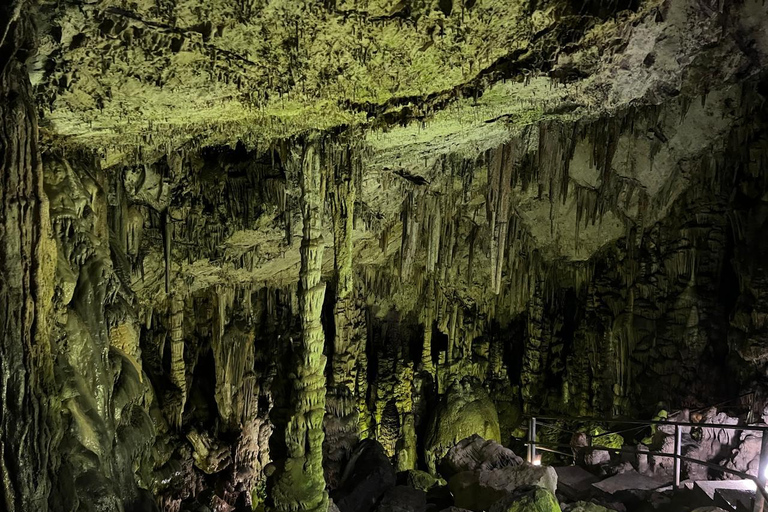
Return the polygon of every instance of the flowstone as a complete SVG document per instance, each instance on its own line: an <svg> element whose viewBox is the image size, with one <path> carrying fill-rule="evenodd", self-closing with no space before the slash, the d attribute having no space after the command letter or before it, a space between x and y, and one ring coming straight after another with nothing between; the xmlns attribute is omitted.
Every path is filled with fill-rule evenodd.
<svg viewBox="0 0 768 512"><path fill-rule="evenodd" d="M500 433L498 419L495 407L489 396L476 379L466 378L454 383L448 390L444 398L437 407L429 425L425 446L425 456L427 467L431 473L436 474L438 463L449 450L460 441L475 434L487 440L500 441Z"/></svg>

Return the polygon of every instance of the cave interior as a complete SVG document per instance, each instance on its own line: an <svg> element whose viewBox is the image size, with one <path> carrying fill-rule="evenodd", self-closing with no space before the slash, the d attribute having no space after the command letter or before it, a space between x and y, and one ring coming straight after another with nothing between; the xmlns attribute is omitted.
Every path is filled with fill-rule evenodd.
<svg viewBox="0 0 768 512"><path fill-rule="evenodd" d="M3 0L0 6L0 510L10 512L614 512L689 512L697 508L696 481L765 480L761 427L768 423L768 7L763 0ZM659 486L611 494L596 483L576 497L563 467L604 483L618 475ZM671 449L711 465L682 462L681 475L694 486L663 488L675 477ZM533 436L542 449L531 456L531 418L548 416Z"/></svg>

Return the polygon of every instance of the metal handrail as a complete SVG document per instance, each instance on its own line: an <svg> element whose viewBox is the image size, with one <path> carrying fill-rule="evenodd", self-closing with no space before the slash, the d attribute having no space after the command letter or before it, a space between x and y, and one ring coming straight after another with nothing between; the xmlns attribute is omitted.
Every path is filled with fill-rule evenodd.
<svg viewBox="0 0 768 512"><path fill-rule="evenodd" d="M658 420L638 420L624 419L608 420L596 418L578 417L528 416L528 461L532 462L537 459L536 452L538 444L536 440L537 420L593 423L651 426L672 426L675 430L675 453L655 452L646 452L650 455L661 457L668 457L674 459L674 480L673 484L676 489L680 487L681 461L700 465L735 475L755 482L758 493L754 503L753 512L763 512L764 506L768 501L768 491L766 491L766 473L768 473L768 437L765 433L768 429L768 425L730 425L703 423L681 422ZM709 462L681 455L682 439L682 428L707 428L740 431L758 431L763 434L759 459L758 477L746 473ZM637 450L596 446L578 447L590 451L600 450L618 453L629 453L638 454ZM568 456L568 454L550 449L542 446L541 450Z"/></svg>
<svg viewBox="0 0 768 512"><path fill-rule="evenodd" d="M596 451L609 451L617 453L626 453L633 454L644 453L659 457L667 457L704 466L716 470L735 475L755 482L758 490L763 495L764 499L768 499L768 491L760 486L759 478L740 471L710 462L666 452L639 452L636 450L624 448L615 448L595 446L586 446L584 447L579 447L579 450ZM575 458L575 455L563 452L546 447L546 443L541 443L535 442L525 444L533 444L539 450ZM565 445L557 445L558 449Z"/></svg>
<svg viewBox="0 0 768 512"><path fill-rule="evenodd" d="M624 424L649 426L658 425L687 427L710 428L714 428L730 430L747 430L764 432L768 430L768 425L759 425L739 424L735 425L704 423L680 422L660 420L634 420L628 419L624 420L620 419L610 420L588 417L568 417L546 416L535 416L536 420L557 421L586 422L609 424ZM530 419L533 416L526 416Z"/></svg>

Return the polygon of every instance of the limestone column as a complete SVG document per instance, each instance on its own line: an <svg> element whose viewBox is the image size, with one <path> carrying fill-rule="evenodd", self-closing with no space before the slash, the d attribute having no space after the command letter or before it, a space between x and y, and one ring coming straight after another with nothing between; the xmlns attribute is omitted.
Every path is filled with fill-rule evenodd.
<svg viewBox="0 0 768 512"><path fill-rule="evenodd" d="M170 377L172 382L179 392L179 399L178 410L172 420L175 427L180 429L182 422L182 418L185 405L187 392L186 377L186 371L184 359L184 334L183 330L184 312L184 300L182 295L178 290L170 295L170 329L171 366Z"/></svg>
<svg viewBox="0 0 768 512"><path fill-rule="evenodd" d="M328 483L332 488L341 474L343 465L359 439L359 420L358 403L356 399L357 373L357 356L361 349L361 313L354 294L354 283L352 262L353 250L352 238L354 226L354 207L356 192L354 151L344 147L334 154L333 165L328 193L334 232L334 263L336 287L334 310L335 335L333 345L332 370L328 393L325 449Z"/></svg>
<svg viewBox="0 0 768 512"><path fill-rule="evenodd" d="M53 372L48 319L52 316L53 276L56 263L56 249L51 234L48 204L44 191L36 112L25 62L36 39L23 5L16 11L17 1L0 4L0 324L0 388L2 392L0 403L0 509L10 512L30 510L47 511L50 486L49 468L52 446L50 405L53 400Z"/></svg>
<svg viewBox="0 0 768 512"><path fill-rule="evenodd" d="M322 261L324 244L322 230L323 201L324 197L318 140L314 138L307 143L304 150L301 178L301 205L304 225L301 247L301 259L299 297L299 311L301 319L301 338L296 354L291 404L292 409L285 433L287 458L274 475L271 488L275 511L293 512L299 510L310 512L327 512L328 500L322 466L323 422L326 405L324 372L327 358L323 355L324 334L321 322L321 312L325 291L325 284L321 282Z"/></svg>

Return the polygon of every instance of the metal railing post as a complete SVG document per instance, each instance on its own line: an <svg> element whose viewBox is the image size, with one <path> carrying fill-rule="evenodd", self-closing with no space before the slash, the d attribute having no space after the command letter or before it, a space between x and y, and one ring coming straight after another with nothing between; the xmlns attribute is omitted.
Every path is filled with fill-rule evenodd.
<svg viewBox="0 0 768 512"><path fill-rule="evenodd" d="M535 444L536 440L536 417L531 417L529 421L528 436L528 462L533 463L536 458L536 448Z"/></svg>
<svg viewBox="0 0 768 512"><path fill-rule="evenodd" d="M764 489L766 486L766 472L768 472L768 432L764 431L763 430L762 435L761 447L759 457L759 462L757 479L758 481L757 485ZM764 512L765 500L762 493L758 491L755 497L754 508L754 512Z"/></svg>
<svg viewBox="0 0 768 512"><path fill-rule="evenodd" d="M679 490L681 481L681 434L682 434L680 426L676 425L675 428L675 437L674 452L675 456L674 463L674 488Z"/></svg>
<svg viewBox="0 0 768 512"><path fill-rule="evenodd" d="M697 423L687 422L677 422L665 420L610 420L598 418L582 417L542 416L538 418L547 421L573 421L583 423L598 423L646 426L656 426L675 427L674 452L642 452L643 454L674 459L674 481L675 487L680 487L681 473L681 465L683 461L689 464L703 466L716 471L729 474L755 483L758 494L754 500L752 512L768 512L768 453L768 425L764 424L757 425L747 424L720 424L701 422ZM759 457L759 472L757 476L705 460L698 459L682 455L682 428L699 428L720 429L741 432L745 431L760 432L762 437L761 447ZM574 458L574 464L577 458L575 453L566 453L553 448L544 442L539 449L536 439L537 418L528 417L528 450L527 454L529 462L533 462L537 457L537 450ZM600 447L598 449L618 453L639 454L637 449L620 448L616 449ZM573 446L556 444L555 448L573 449ZM596 450L595 446L586 446L585 450Z"/></svg>

